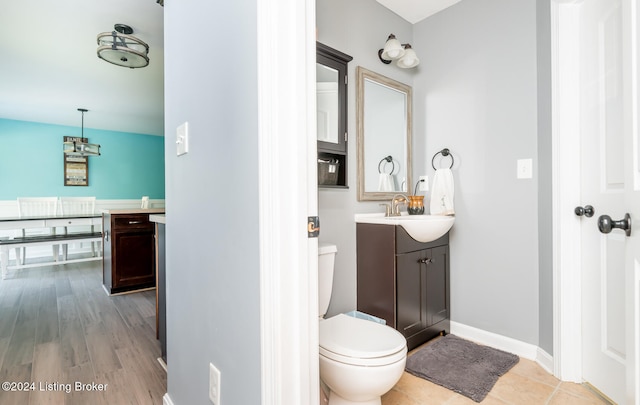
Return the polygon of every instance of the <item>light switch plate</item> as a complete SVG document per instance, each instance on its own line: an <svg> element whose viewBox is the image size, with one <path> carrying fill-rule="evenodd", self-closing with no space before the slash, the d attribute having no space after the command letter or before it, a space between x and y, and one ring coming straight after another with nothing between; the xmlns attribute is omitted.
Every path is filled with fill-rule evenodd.
<svg viewBox="0 0 640 405"><path fill-rule="evenodd" d="M532 159L521 159L517 160L517 178L520 179L530 179L533 177L532 168Z"/></svg>
<svg viewBox="0 0 640 405"><path fill-rule="evenodd" d="M188 153L189 145L189 139L188 122L185 122L177 128L176 134L176 138L177 156L180 156Z"/></svg>

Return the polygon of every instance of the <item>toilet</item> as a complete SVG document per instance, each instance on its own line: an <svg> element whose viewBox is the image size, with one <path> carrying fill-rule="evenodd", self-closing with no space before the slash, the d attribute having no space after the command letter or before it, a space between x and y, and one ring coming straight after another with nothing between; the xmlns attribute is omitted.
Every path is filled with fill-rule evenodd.
<svg viewBox="0 0 640 405"><path fill-rule="evenodd" d="M372 321L341 314L323 320L328 308L332 289L335 256L337 249L335 245L321 244L318 251L319 309L319 351L320 379L329 389L329 405L381 405L381 396L390 390L399 380L405 368L407 353L406 340L403 335L391 327Z"/></svg>

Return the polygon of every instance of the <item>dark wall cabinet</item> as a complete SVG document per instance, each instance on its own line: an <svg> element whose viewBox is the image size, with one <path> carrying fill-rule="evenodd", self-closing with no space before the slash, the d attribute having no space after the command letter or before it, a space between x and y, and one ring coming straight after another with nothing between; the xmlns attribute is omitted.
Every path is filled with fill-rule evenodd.
<svg viewBox="0 0 640 405"><path fill-rule="evenodd" d="M357 310L382 318L406 337L409 351L414 348L442 333L450 333L449 260L449 247L448 234L433 242L423 243L416 241L400 226L357 223Z"/></svg>
<svg viewBox="0 0 640 405"><path fill-rule="evenodd" d="M317 98L318 168L318 186L323 187L347 187L347 146L348 142L347 123L347 66L352 57L321 43L317 43L317 63L316 88Z"/></svg>
<svg viewBox="0 0 640 405"><path fill-rule="evenodd" d="M103 214L103 244L104 248L103 271L103 284L110 294L145 288L154 287L156 282L155 269L155 224L149 221L149 214Z"/></svg>

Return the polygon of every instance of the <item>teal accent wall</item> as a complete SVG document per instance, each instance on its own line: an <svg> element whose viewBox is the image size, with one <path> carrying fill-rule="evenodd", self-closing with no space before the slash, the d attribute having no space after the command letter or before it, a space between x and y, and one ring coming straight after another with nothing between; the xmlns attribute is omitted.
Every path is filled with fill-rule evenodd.
<svg viewBox="0 0 640 405"><path fill-rule="evenodd" d="M63 136L80 136L82 128L32 122L0 119L0 200L12 200L19 197L54 196L94 196L98 199L138 199L145 195L153 199L165 199L164 162L164 137L158 136L84 128L84 136L92 143L101 144L101 156L89 157L89 186L64 186Z"/></svg>

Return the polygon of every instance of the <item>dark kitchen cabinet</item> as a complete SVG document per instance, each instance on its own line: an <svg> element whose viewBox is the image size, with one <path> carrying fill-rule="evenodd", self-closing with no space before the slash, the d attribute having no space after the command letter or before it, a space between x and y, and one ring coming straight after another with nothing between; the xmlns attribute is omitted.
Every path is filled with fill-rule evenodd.
<svg viewBox="0 0 640 405"><path fill-rule="evenodd" d="M413 240L401 226L357 223L357 310L385 319L388 325L395 328L406 337L409 351L438 335L450 332L449 261L448 233L434 242L424 243Z"/></svg>
<svg viewBox="0 0 640 405"><path fill-rule="evenodd" d="M166 225L163 223L156 223L156 272L157 270L156 303L157 337L160 341L161 345L161 356L166 366L167 362L167 345L166 334L167 330L166 315L166 258L165 254L166 238Z"/></svg>
<svg viewBox="0 0 640 405"><path fill-rule="evenodd" d="M104 248L103 271L103 284L109 294L154 287L156 280L155 270L156 266L155 243L155 224L149 221L149 213L138 213L116 214L104 213L103 218L103 244Z"/></svg>

